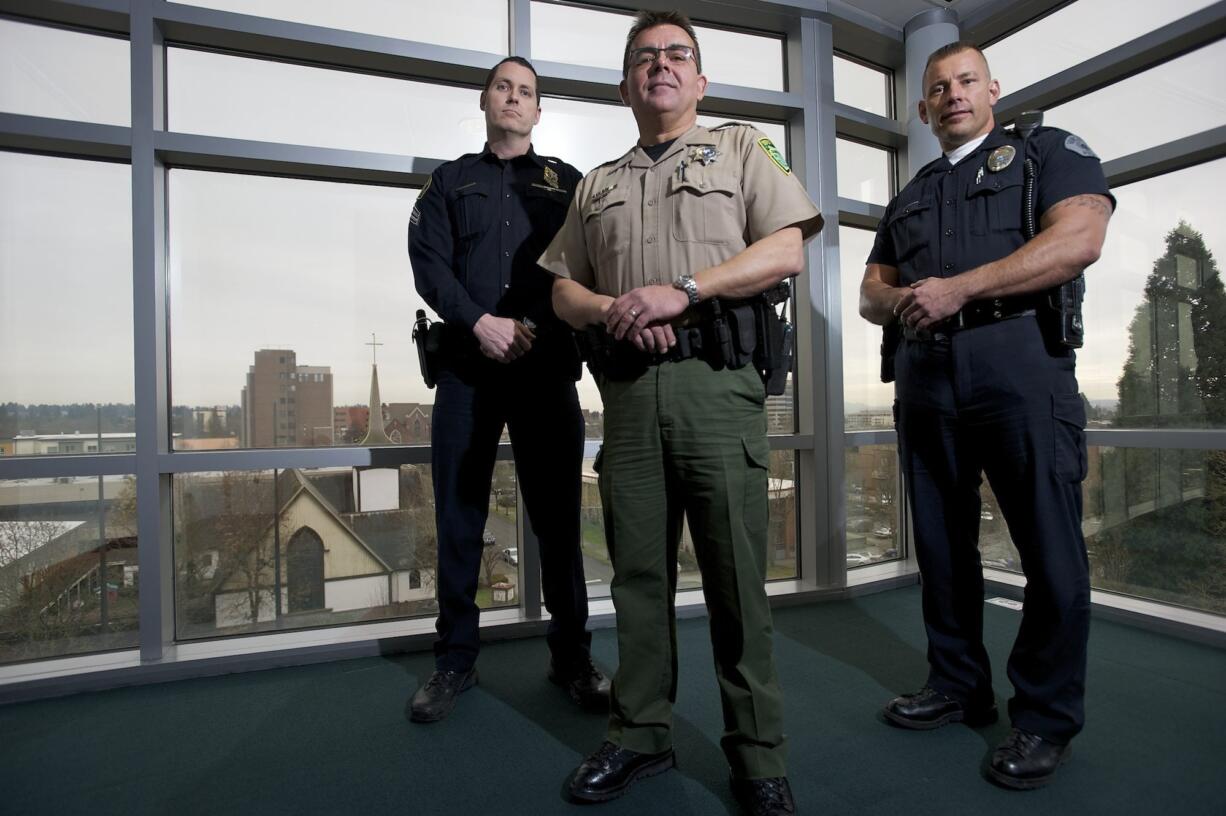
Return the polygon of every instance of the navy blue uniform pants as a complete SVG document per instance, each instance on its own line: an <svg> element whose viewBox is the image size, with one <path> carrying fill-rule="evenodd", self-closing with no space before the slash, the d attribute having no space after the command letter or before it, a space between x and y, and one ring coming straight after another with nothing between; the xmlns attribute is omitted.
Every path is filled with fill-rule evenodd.
<svg viewBox="0 0 1226 816"><path fill-rule="evenodd" d="M1021 625L1006 668L1016 691L1008 706L1013 725L1063 744L1082 729L1090 598L1087 555L1081 529L1082 507L1081 483L1086 474L1085 413L1075 376L1072 350L1046 350L1036 320L1032 315L960 332L938 341L903 341L897 353L897 423L901 455L913 516L917 554L923 582L923 612L928 637L929 685L969 705L980 706L992 701L991 668L982 640L984 588L978 547L981 473L985 473L999 503L1027 579Z"/></svg>
<svg viewBox="0 0 1226 816"><path fill-rule="evenodd" d="M562 376L501 374L463 378L446 369L439 373L432 422L432 465L438 541L438 638L434 647L437 669L466 670L474 664L479 648L479 610L475 602L493 469L502 430L508 426L519 481L530 524L539 541L544 602L551 617L546 639L555 660L567 663L589 655L590 633L586 632L587 600L580 545L580 512L584 425L573 381Z"/></svg>

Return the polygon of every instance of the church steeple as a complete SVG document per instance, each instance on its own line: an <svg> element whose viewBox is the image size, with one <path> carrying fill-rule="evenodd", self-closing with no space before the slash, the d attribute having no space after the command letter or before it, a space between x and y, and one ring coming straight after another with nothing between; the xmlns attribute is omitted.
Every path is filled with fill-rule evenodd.
<svg viewBox="0 0 1226 816"><path fill-rule="evenodd" d="M365 344L372 346L372 373L370 393L368 431L365 437L359 444L363 446L392 445L393 441L387 436L382 411L382 406L378 380L377 361L377 347L384 344L376 342L375 334L372 332L372 342Z"/></svg>

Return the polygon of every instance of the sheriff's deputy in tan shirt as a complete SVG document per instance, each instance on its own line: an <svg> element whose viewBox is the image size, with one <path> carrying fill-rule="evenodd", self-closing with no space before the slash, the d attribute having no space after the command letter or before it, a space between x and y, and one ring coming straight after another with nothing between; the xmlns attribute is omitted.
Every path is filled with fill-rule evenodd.
<svg viewBox="0 0 1226 816"><path fill-rule="evenodd" d="M555 275L554 304L558 315L579 330L603 325L623 364L596 370L605 410L604 445L597 462L608 546L615 573L611 589L617 613L620 664L615 678L607 741L569 778L568 791L575 800L594 802L619 797L635 780L673 767L671 712L678 684L674 609L677 557L683 518L688 520L703 578L726 728L722 741L737 797L751 813L793 813L786 775L780 693L772 654L770 613L764 589L768 499L768 460L763 379L755 365L737 363L744 344L717 342L711 303L752 298L803 270L803 243L821 228L822 218L776 147L759 130L733 122L710 130L696 125L697 106L707 84L693 28L681 13L643 12L628 33L621 96L635 113L640 142L624 156L594 169L581 183L562 229L538 262Z"/></svg>

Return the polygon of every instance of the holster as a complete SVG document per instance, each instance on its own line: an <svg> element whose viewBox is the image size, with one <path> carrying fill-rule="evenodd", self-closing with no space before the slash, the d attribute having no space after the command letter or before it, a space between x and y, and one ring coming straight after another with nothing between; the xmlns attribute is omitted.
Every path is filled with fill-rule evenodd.
<svg viewBox="0 0 1226 816"><path fill-rule="evenodd" d="M423 310L417 310L412 339L417 348L419 366L425 385L429 388L435 387L440 361L440 353L445 323L429 321Z"/></svg>

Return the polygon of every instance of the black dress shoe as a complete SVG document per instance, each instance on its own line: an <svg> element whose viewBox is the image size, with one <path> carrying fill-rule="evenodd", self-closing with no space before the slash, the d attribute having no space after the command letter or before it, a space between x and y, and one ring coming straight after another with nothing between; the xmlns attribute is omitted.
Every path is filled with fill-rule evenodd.
<svg viewBox="0 0 1226 816"><path fill-rule="evenodd" d="M594 803L608 801L623 795L635 781L661 773L673 767L676 761L672 749L659 753L651 754L639 753L605 742L572 773L567 782L567 790L571 798L578 803Z"/></svg>
<svg viewBox="0 0 1226 816"><path fill-rule="evenodd" d="M599 709L608 712L611 682L597 669L590 657L586 656L579 661L568 663L561 663L555 660L551 660L548 679L555 684L564 687L573 701L586 708Z"/></svg>
<svg viewBox="0 0 1226 816"><path fill-rule="evenodd" d="M412 698L410 719L414 722L422 723L435 722L446 718L455 707L457 696L478 683L477 669L473 667L466 671L438 670L434 671L423 686L419 688Z"/></svg>
<svg viewBox="0 0 1226 816"><path fill-rule="evenodd" d="M883 714L888 721L901 727L919 730L934 729L950 723L965 722L975 728L996 722L998 714L994 704L978 708L971 708L943 693L926 686L919 691L895 698L886 705Z"/></svg>
<svg viewBox="0 0 1226 816"><path fill-rule="evenodd" d="M989 778L1003 787L1024 790L1038 788L1048 783L1056 771L1072 752L1069 744L1058 744L1021 729L1013 728L1008 736L994 751L988 769Z"/></svg>
<svg viewBox="0 0 1226 816"><path fill-rule="evenodd" d="M788 781L785 777L754 779L732 779L732 788L735 798L751 816L790 816L796 812L795 805Z"/></svg>

